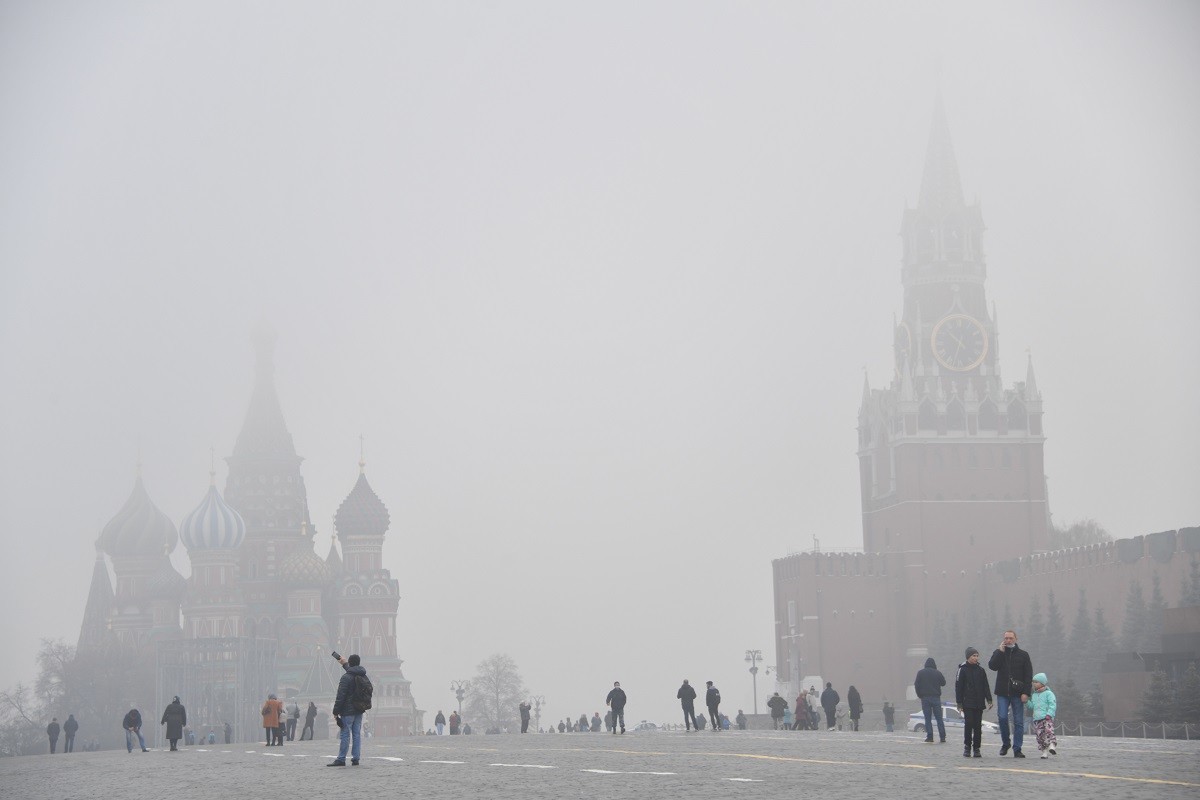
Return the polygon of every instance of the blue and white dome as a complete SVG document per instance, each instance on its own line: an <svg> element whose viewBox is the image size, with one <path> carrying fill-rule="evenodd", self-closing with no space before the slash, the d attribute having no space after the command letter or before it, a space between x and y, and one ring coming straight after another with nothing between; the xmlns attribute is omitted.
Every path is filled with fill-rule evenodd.
<svg viewBox="0 0 1200 800"><path fill-rule="evenodd" d="M179 535L188 550L223 548L237 548L245 538L246 526L241 515L224 501L214 485L210 485L209 490L201 504L184 518L179 529Z"/></svg>

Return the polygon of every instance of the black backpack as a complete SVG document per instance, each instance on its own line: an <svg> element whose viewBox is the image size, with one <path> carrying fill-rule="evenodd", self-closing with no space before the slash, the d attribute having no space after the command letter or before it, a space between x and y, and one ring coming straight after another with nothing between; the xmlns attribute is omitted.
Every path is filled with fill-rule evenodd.
<svg viewBox="0 0 1200 800"><path fill-rule="evenodd" d="M364 675L353 675L350 697L350 703L355 712L360 714L372 708L373 685L368 677Z"/></svg>

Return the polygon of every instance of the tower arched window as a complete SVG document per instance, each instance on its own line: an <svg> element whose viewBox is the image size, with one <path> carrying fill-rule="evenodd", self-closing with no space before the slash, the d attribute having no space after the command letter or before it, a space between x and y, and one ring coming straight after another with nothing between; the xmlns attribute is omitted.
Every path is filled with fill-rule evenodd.
<svg viewBox="0 0 1200 800"><path fill-rule="evenodd" d="M981 405L979 410L978 421L979 429L993 431L998 430L999 414L995 404L989 397Z"/></svg>
<svg viewBox="0 0 1200 800"><path fill-rule="evenodd" d="M926 400L921 403L918 414L918 428L925 430L936 430L938 426L938 414L932 402Z"/></svg>
<svg viewBox="0 0 1200 800"><path fill-rule="evenodd" d="M966 431L966 417L965 410L962 404L959 400L955 399L950 402L947 407L947 429L951 431Z"/></svg>
<svg viewBox="0 0 1200 800"><path fill-rule="evenodd" d="M927 223L921 223L918 229L917 238L917 256L919 260L924 261L932 260L934 256L934 252L935 230L931 224Z"/></svg>
<svg viewBox="0 0 1200 800"><path fill-rule="evenodd" d="M963 253L963 232L960 224L956 221L952 221L947 224L943 231L943 245L945 258L951 260L961 260Z"/></svg>

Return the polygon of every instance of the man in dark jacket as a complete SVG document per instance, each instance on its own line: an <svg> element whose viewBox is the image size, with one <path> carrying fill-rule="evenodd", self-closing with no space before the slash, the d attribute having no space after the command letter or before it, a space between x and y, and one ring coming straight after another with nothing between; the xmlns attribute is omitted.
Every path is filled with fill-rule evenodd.
<svg viewBox="0 0 1200 800"><path fill-rule="evenodd" d="M978 650L969 646L965 652L966 659L958 668L955 685L955 699L957 708L964 718L964 757L980 758L982 716L985 708L990 709L993 703L986 672L980 664Z"/></svg>
<svg viewBox="0 0 1200 800"><path fill-rule="evenodd" d="M719 691L714 685L712 681L706 681L706 704L709 714L709 718L712 724L713 733L721 730L721 724L719 710L720 699L721 700Z"/></svg>
<svg viewBox="0 0 1200 800"><path fill-rule="evenodd" d="M926 660L924 668L918 671L914 683L915 693L921 701L924 715L926 735L925 743L933 743L932 717L936 717L937 727L941 743L946 743L946 738L941 697L941 688L947 684L944 675L937 669L935 660L931 657Z"/></svg>
<svg viewBox="0 0 1200 800"><path fill-rule="evenodd" d="M1005 756L1011 747L1015 758L1024 758L1022 747L1024 727L1024 705L1031 691L1033 674L1030 656L1017 645L1017 636L1013 630L1006 630L1001 645L994 651L989 661L988 668L996 672L995 693L1002 744L1000 755ZM1010 739L1009 718L1011 708L1012 734Z"/></svg>
<svg viewBox="0 0 1200 800"><path fill-rule="evenodd" d="M788 702L776 691L768 701L767 704L773 723L773 728L777 730L782 722Z"/></svg>
<svg viewBox="0 0 1200 800"><path fill-rule="evenodd" d="M359 655L353 654L348 657L338 659L345 669L339 683L336 697L332 712L340 729L339 738L339 750L336 759L326 766L344 767L348 750L351 756L351 764L355 766L359 764L361 753L361 730L364 712L356 709L353 703L355 695L355 685L358 678L367 679L366 669L361 666ZM351 749L351 738L354 742Z"/></svg>
<svg viewBox="0 0 1200 800"><path fill-rule="evenodd" d="M531 710L532 706L527 701L522 701L519 705L519 710L521 729L521 733L527 733L530 721Z"/></svg>
<svg viewBox="0 0 1200 800"><path fill-rule="evenodd" d="M142 752L149 752L145 745L145 741L140 729L142 725L142 718L140 712L136 708L132 708L123 719L122 726L126 733L127 751L132 752L133 737L136 736L141 748Z"/></svg>
<svg viewBox="0 0 1200 800"><path fill-rule="evenodd" d="M74 738L79 726L73 715L71 713L68 718L63 724L62 728L64 735L64 753L68 753L73 752L73 746Z"/></svg>
<svg viewBox="0 0 1200 800"><path fill-rule="evenodd" d="M305 723L301 731L300 740L303 741L306 731L309 735L309 739L312 740L314 736L314 729L315 719L318 712L314 702L310 701L305 713Z"/></svg>
<svg viewBox="0 0 1200 800"><path fill-rule="evenodd" d="M832 688L831 682L827 682L825 687L820 696L820 701L826 715L828 730L834 730L836 723L836 710L841 698L838 692Z"/></svg>
<svg viewBox="0 0 1200 800"><path fill-rule="evenodd" d="M677 693L677 697L681 702L686 730L692 730L696 725L696 720L694 708L694 701L697 696L695 689L690 686L688 679L684 679L682 684Z"/></svg>
<svg viewBox="0 0 1200 800"><path fill-rule="evenodd" d="M183 737L183 728L187 724L185 707L181 704L179 696L175 696L165 709L159 725L166 724L165 738L170 742L170 751L177 751L177 741Z"/></svg>
<svg viewBox="0 0 1200 800"><path fill-rule="evenodd" d="M614 687L608 694L606 698L606 704L612 709L612 733L616 735L616 728L618 724L620 725L621 733L625 734L624 710L627 700L626 694L620 687L619 682L614 682Z"/></svg>
<svg viewBox="0 0 1200 800"><path fill-rule="evenodd" d="M60 726L55 716L45 729L49 739L50 754L54 754L56 751L57 742L60 734Z"/></svg>

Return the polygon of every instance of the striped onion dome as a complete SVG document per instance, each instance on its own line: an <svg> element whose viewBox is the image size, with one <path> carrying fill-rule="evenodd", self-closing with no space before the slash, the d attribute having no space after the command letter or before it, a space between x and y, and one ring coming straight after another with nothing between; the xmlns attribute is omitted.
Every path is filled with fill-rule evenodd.
<svg viewBox="0 0 1200 800"><path fill-rule="evenodd" d="M339 507L335 516L336 530L343 541L354 536L383 536L389 526L390 520L389 514L385 506L369 485L362 470L362 464L360 461L360 474L356 483L349 494Z"/></svg>
<svg viewBox="0 0 1200 800"><path fill-rule="evenodd" d="M178 533L173 523L150 499L139 474L130 496L122 508L104 527L97 542L98 547L111 556L134 556L168 554L173 551L178 541Z"/></svg>
<svg viewBox="0 0 1200 800"><path fill-rule="evenodd" d="M210 488L199 506L184 518L180 527L180 536L188 550L238 547L244 539L246 531L246 524L240 514L223 500L215 486L210 483Z"/></svg>
<svg viewBox="0 0 1200 800"><path fill-rule="evenodd" d="M330 580L331 572L325 561L309 549L302 549L285 558L280 567L279 574L284 583L295 586L317 586L322 585Z"/></svg>

